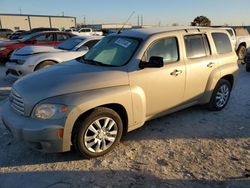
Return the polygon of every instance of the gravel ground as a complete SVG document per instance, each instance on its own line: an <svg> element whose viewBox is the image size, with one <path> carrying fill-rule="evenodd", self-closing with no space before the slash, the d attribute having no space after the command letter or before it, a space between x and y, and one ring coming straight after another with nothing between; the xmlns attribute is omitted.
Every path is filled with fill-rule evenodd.
<svg viewBox="0 0 250 188"><path fill-rule="evenodd" d="M208 112L204 107L193 107L149 122L143 127L127 135L114 151L103 157L96 159L83 159L73 152L61 154L46 154L31 150L25 143L15 141L0 122L0 187L34 187L38 188L53 187L138 187L187 187L198 188L214 187L237 188L241 187L250 188L250 99L249 95L250 91L250 75L242 68L239 74L239 80L232 94L231 99L227 107L222 112Z"/></svg>

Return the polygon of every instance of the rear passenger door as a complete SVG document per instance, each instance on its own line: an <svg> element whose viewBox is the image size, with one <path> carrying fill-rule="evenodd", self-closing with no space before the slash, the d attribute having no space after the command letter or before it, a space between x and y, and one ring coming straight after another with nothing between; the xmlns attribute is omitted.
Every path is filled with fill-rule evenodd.
<svg viewBox="0 0 250 188"><path fill-rule="evenodd" d="M216 55L213 55L211 49L207 34L195 34L193 35L188 35L184 36L184 39L186 55L185 60L186 58L186 87L185 96L184 98L186 102L192 102L196 101L203 95L211 73L217 66L217 59Z"/></svg>

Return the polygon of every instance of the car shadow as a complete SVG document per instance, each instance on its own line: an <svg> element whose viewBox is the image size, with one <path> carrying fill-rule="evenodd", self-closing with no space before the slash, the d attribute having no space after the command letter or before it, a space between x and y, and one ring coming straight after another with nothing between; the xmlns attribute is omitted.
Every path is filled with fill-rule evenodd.
<svg viewBox="0 0 250 188"><path fill-rule="evenodd" d="M93 171L89 170L85 170L75 171L50 171L34 172L4 173L0 174L0 180L2 188L7 188L9 187L16 188L20 187L31 188L35 187L38 188L50 187L48 188L63 187L122 187L143 187L145 188L150 187L189 188L211 188L209 187L218 188L222 187L239 188L248 188L250 185L250 179L239 179L219 181L213 180L182 179L161 179L156 177L152 174L141 172L127 171L121 170L105 171L107 170Z"/></svg>

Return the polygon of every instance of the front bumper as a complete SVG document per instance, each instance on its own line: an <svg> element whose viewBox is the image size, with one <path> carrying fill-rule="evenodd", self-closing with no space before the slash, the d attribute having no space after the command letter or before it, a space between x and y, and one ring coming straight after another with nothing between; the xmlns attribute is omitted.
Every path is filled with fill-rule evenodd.
<svg viewBox="0 0 250 188"><path fill-rule="evenodd" d="M9 102L6 102L3 107L2 116L2 120L4 125L11 133L15 139L29 142L35 149L46 152L53 153L59 152L63 152L68 151L63 148L63 137L60 136L59 132L62 132L65 124L65 119L55 120L41 120L35 119L17 114L14 110L10 107Z"/></svg>
<svg viewBox="0 0 250 188"><path fill-rule="evenodd" d="M7 75L13 78L17 79L23 76L32 72L33 72L33 67L35 66L31 65L19 64L12 62L6 62L5 66L6 66L7 69L6 74Z"/></svg>

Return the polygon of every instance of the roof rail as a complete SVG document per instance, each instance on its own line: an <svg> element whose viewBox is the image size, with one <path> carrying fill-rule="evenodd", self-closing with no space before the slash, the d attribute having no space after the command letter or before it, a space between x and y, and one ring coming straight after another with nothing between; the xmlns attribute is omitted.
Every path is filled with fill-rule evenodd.
<svg viewBox="0 0 250 188"><path fill-rule="evenodd" d="M197 28L198 32L201 32L199 28Z"/></svg>
<svg viewBox="0 0 250 188"><path fill-rule="evenodd" d="M188 33L188 31L189 30L185 29L185 32Z"/></svg>

